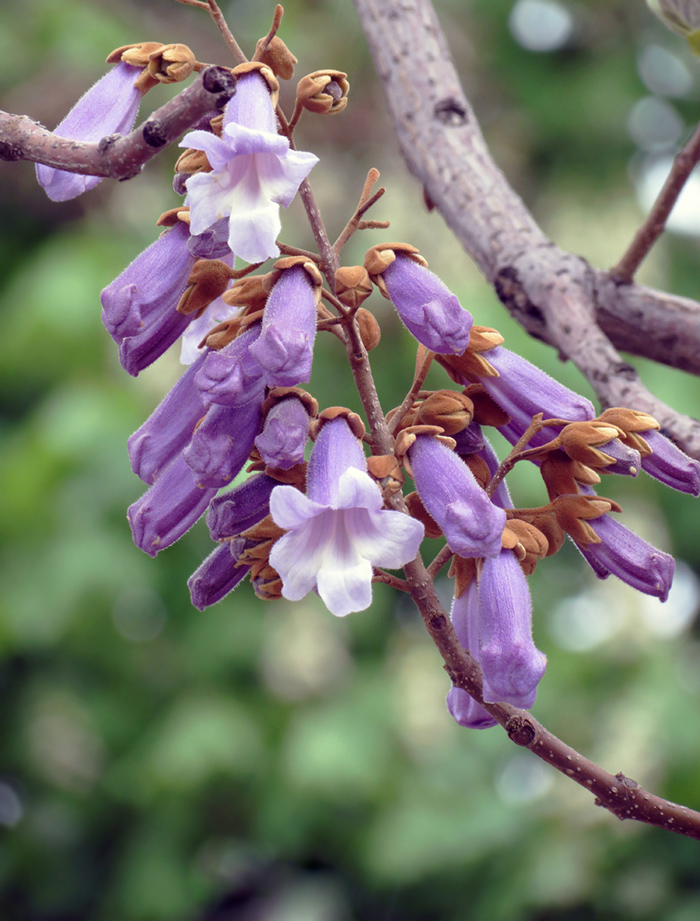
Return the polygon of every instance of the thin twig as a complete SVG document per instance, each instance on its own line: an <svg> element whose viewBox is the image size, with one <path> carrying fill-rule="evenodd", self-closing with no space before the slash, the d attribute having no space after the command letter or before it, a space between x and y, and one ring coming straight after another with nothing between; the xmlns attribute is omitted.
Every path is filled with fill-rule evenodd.
<svg viewBox="0 0 700 921"><path fill-rule="evenodd" d="M261 41L258 45L252 59L254 61L259 61L264 55L270 43L275 36L280 26L284 13L284 9L279 3L274 10L272 25L267 35Z"/></svg>
<svg viewBox="0 0 700 921"><path fill-rule="evenodd" d="M635 273L665 228L669 216L694 168L700 160L700 126L698 126L690 140L675 157L668 177L648 215L636 234L628 249L615 267L610 270L610 274L620 283L630 283Z"/></svg>
<svg viewBox="0 0 700 921"><path fill-rule="evenodd" d="M387 585L399 591L409 592L408 583L404 580L394 576L380 569L375 568L373 573L372 582L379 582Z"/></svg>
<svg viewBox="0 0 700 921"><path fill-rule="evenodd" d="M196 7L209 11L210 8L208 3L201 0L175 0L179 3Z"/></svg>
<svg viewBox="0 0 700 921"><path fill-rule="evenodd" d="M334 306L342 318L348 319L352 316L352 312L341 303L336 296L326 289L322 288L321 293L323 298Z"/></svg>
<svg viewBox="0 0 700 921"><path fill-rule="evenodd" d="M389 424L389 430L392 435L396 432L399 426L406 414L412 407L421 389L433 360L436 353L427 350L424 346L420 345L417 352L416 363L416 368L413 381L411 388L400 406L391 417Z"/></svg>
<svg viewBox="0 0 700 921"><path fill-rule="evenodd" d="M452 557L454 554L448 545L445 545L440 551L429 566L427 568L427 572L433 581L438 573Z"/></svg>
<svg viewBox="0 0 700 921"><path fill-rule="evenodd" d="M385 193L385 188L380 188L374 195L370 194L373 187L379 178L380 174L376 168L371 168L368 172L358 204L353 215L333 245L334 253L339 254L342 249L359 227L362 217L371 206Z"/></svg>
<svg viewBox="0 0 700 921"><path fill-rule="evenodd" d="M211 16L221 33L226 43L236 59L240 63L246 63L248 59L238 44L235 38L231 32L222 13L215 0L208 0L208 8Z"/></svg>
<svg viewBox="0 0 700 921"><path fill-rule="evenodd" d="M156 111L138 127L126 136L110 135L97 142L82 142L61 138L25 116L0 112L0 160L29 160L74 173L124 180L138 175L144 164L215 108L220 110L235 93L236 80L228 68L212 66L205 69L192 84Z"/></svg>
<svg viewBox="0 0 700 921"><path fill-rule="evenodd" d="M284 255L295 256L303 256L316 263L320 262L319 256L316 254L310 251L282 243L278 239L277 244L280 250Z"/></svg>

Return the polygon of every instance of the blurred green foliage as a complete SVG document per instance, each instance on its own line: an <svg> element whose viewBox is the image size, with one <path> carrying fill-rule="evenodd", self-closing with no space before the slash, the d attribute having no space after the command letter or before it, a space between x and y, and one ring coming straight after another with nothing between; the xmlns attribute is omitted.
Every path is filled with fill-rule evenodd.
<svg viewBox="0 0 700 921"><path fill-rule="evenodd" d="M295 605L258 602L247 585L203 615L190 606L185 580L211 548L203 523L153 562L132 545L124 512L143 489L129 469L125 443L180 373L172 354L134 380L124 375L100 322L99 291L154 237L157 214L178 202L169 185L175 151L168 151L129 184L104 183L83 199L55 206L44 197L28 164L0 164L1 451L0 456L0 692L0 916L7 921L240 921L461 921L656 919L691 921L700 911L698 844L656 830L618 823L577 788L510 744L500 730L472 733L454 726L443 705L449 682L408 600L377 585L372 609L338 622L312 597ZM645 157L625 128L631 108L649 93L637 70L643 48L656 44L671 51L693 75L685 93L668 100L690 132L700 101L697 66L638 0L561 1L575 24L566 43L545 53L528 50L513 38L513 0L438 0L437 9L497 161L555 241L604 266L616 261L640 220L632 181ZM624 505L626 522L682 560L677 591L664 607L612 581L598 583L571 547L538 569L532 580L536 640L551 660L534 712L550 728L613 771L621 770L671 798L700 809L700 647L694 620L698 599L698 516L695 502L642 479L607 490ZM349 72L351 104L339 119L304 119L299 140L322 157L311 178L332 234L346 221L369 166L379 167L388 192L373 216L393 221L388 237L414 242L481 324L499 327L509 344L569 385L589 392L579 375L514 325L435 213L426 213L419 187L402 166L376 77L350 0L289 0L281 33L308 72L329 65ZM52 127L100 72L111 48L140 39L186 40L200 59L226 63L226 50L205 13L168 1L9 0L0 6L0 81L5 109L29 114ZM385 408L402 400L413 370L412 346L385 301L373 298L385 338L372 356ZM668 237L656 250L641 274L647 282L697 297L697 237ZM311 388L325 400L358 408L336 340L319 343ZM700 393L697 379L636 361L648 385L671 404L694 415ZM241 44L248 49L268 27L272 6L237 0L222 5ZM539 505L542 493L530 470L513 475L516 502ZM285 215L284 240L312 245L298 202ZM365 247L387 237L370 232L353 240L345 261L360 261Z"/></svg>

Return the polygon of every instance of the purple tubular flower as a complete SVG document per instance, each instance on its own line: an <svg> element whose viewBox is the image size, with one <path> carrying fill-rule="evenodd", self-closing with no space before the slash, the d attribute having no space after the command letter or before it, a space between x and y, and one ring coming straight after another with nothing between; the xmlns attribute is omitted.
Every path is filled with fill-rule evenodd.
<svg viewBox="0 0 700 921"><path fill-rule="evenodd" d="M268 387L291 386L310 380L317 317L315 288L310 275L303 266L294 266L283 271L271 291L265 306L260 337L250 349L250 353L260 364Z"/></svg>
<svg viewBox="0 0 700 921"><path fill-rule="evenodd" d="M499 377L481 377L480 382L495 402L511 416L511 424L501 430L510 440L511 436L506 430L515 434L519 431L518 438L523 434L536 414L542 412L545 418L562 418L568 421L586 421L595 418L595 410L590 401L568 389L522 357L500 345L484 354L487 359L499 373ZM532 445L541 443L533 439Z"/></svg>
<svg viewBox="0 0 700 921"><path fill-rule="evenodd" d="M147 420L128 440L128 450L132 469L146 484L153 484L158 475L187 445L197 422L204 416L206 411L199 389L195 386L194 378L205 359L203 354L187 370Z"/></svg>
<svg viewBox="0 0 700 921"><path fill-rule="evenodd" d="M254 526L269 514L270 495L279 482L263 473L252 476L242 484L212 500L207 516L207 523L212 539L218 541L233 537Z"/></svg>
<svg viewBox="0 0 700 921"><path fill-rule="evenodd" d="M418 435L408 452L416 488L427 511L441 528L452 551L464 557L497 557L501 550L501 538L506 519L505 512L492 503L484 490L479 486L469 468L454 452L430 435Z"/></svg>
<svg viewBox="0 0 700 921"><path fill-rule="evenodd" d="M655 548L637 535L606 514L587 523L601 539L601 543L592 543L585 546L577 544L580 551L599 578L606 579L611 573L638 591L666 600L672 583L675 566L673 557Z"/></svg>
<svg viewBox="0 0 700 921"><path fill-rule="evenodd" d="M381 273L387 292L395 306L401 320L416 339L425 346L435 352L445 354L461 354L467 348L473 319L470 313L462 308L457 298L436 275L404 253L397 252L395 260Z"/></svg>
<svg viewBox="0 0 700 921"><path fill-rule="evenodd" d="M190 469L181 455L175 458L143 496L129 508L127 514L135 544L152 557L176 541L191 528L203 513L217 492L216 488L202 489L193 483Z"/></svg>
<svg viewBox="0 0 700 921"><path fill-rule="evenodd" d="M197 236L190 235L187 246L189 251L195 258L218 259L227 259L233 255L228 245L228 238L229 224L228 219L222 218L213 224L201 234Z"/></svg>
<svg viewBox="0 0 700 921"><path fill-rule="evenodd" d="M479 654L483 675L483 697L486 702L504 701L527 710L534 703L537 685L543 676L546 666L546 658L535 646L532 639L531 600L526 578L512 551L503 549L498 556L484 561L479 580Z"/></svg>
<svg viewBox="0 0 700 921"><path fill-rule="evenodd" d="M309 431L309 414L303 402L297 396L290 396L273 406L267 414L262 431L255 440L255 445L266 465L274 468L289 469L304 460L304 453Z"/></svg>
<svg viewBox="0 0 700 921"><path fill-rule="evenodd" d="M165 314L174 310L185 288L196 259L188 250L189 228L181 221L171 229L165 232L145 250L108 286L101 292L102 318L106 329L119 346L126 337L135 337L146 332Z"/></svg>
<svg viewBox="0 0 700 921"><path fill-rule="evenodd" d="M173 306L152 323L143 329L139 334L123 339L119 345L119 358L123 368L132 376L136 376L164 353L184 332L194 316L180 314Z"/></svg>
<svg viewBox="0 0 700 921"><path fill-rule="evenodd" d="M478 584L475 579L464 591L460 597L453 600L451 615L454 628L460 643L474 658L479 659L479 593ZM497 725L497 721L475 700L463 689L453 686L448 693L446 701L448 710L457 723L466 728L484 729Z"/></svg>
<svg viewBox="0 0 700 921"><path fill-rule="evenodd" d="M205 151L213 171L194 174L186 181L193 235L200 235L218 220L230 217L228 243L230 248L248 263L262 262L279 254L276 239L281 229L279 206L288 207L299 187L318 160L313 154L292 150L287 139L277 134L277 123L268 84L259 73L253 72L239 76L236 94L226 106L221 138L207 131L193 131L184 137L180 146Z"/></svg>
<svg viewBox="0 0 700 921"><path fill-rule="evenodd" d="M258 400L251 400L239 407L211 406L200 424L196 429L189 444L182 455L194 475L194 482L201 487L222 487L229 484L245 465L261 426L263 392L261 388Z"/></svg>
<svg viewBox="0 0 700 921"><path fill-rule="evenodd" d="M641 458L642 469L648 474L673 489L698 497L700 493L700 463L689 457L660 432L652 430L640 433L654 453Z"/></svg>
<svg viewBox="0 0 700 921"><path fill-rule="evenodd" d="M142 96L142 92L134 87L134 83L141 72L141 68L121 62L94 84L78 101L54 131L57 136L83 142L98 141L109 134L124 134L130 131L135 121ZM102 177L72 173L37 163L36 170L37 180L52 201L66 201L78 196L98 185Z"/></svg>
<svg viewBox="0 0 700 921"><path fill-rule="evenodd" d="M238 406L257 396L262 384L262 370L256 359L250 353L250 346L254 344L260 334L261 325L256 323L219 351L212 350L206 356L205 361L196 378L196 384L200 391L205 405L219 404L226 406Z"/></svg>
<svg viewBox="0 0 700 921"><path fill-rule="evenodd" d="M238 567L236 557L232 552L232 547L227 541L215 549L204 561L188 580L188 585L193 606L202 611L221 600L233 590L248 574L251 567L243 565Z"/></svg>
<svg viewBox="0 0 700 921"><path fill-rule="evenodd" d="M291 486L280 485L273 490L270 501L271 515L276 524L287 531L273 546L269 562L280 575L283 584L282 595L289 600L299 600L315 588L330 612L339 617L369 607L372 599L371 583L374 566L399 568L414 558L424 534L424 525L407 515L382 509L383 501L380 489L367 473L366 460L360 443L351 430L345 418L339 417L321 427L309 462L307 496Z"/></svg>
<svg viewBox="0 0 700 921"><path fill-rule="evenodd" d="M461 456L479 452L485 447L485 438L483 434L481 426L476 422L472 422L466 428L452 436L456 443L454 450L457 454Z"/></svg>
<svg viewBox="0 0 700 921"><path fill-rule="evenodd" d="M636 477L641 469L642 461L638 451L626 445L617 438L597 447L597 449L602 453L614 459L615 463L603 468L598 468L599 473L625 475Z"/></svg>

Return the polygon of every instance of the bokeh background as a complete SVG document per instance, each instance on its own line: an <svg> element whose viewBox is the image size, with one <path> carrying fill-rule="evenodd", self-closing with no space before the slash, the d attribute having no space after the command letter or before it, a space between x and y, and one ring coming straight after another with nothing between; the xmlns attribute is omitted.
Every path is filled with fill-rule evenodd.
<svg viewBox="0 0 700 921"><path fill-rule="evenodd" d="M615 820L579 789L509 742L499 729L473 733L455 726L443 706L449 681L408 600L378 585L371 610L337 621L314 596L296 604L258 602L247 584L205 614L191 608L185 580L212 547L204 522L153 561L133 546L124 512L144 488L130 471L125 444L182 370L175 350L135 379L127 377L100 322L99 292L156 236L155 219L179 201L170 188L176 151L168 150L128 184L105 182L81 200L53 205L35 183L32 165L0 163L0 401L0 531L0 916L7 921L461 921L656 919L690 921L700 914L700 853L697 842ZM436 0L459 70L497 161L554 241L602 266L612 265L623 251L678 145L690 135L700 111L700 70L682 42L653 19L642 0ZM696 503L642 477L604 490L624 506L623 521L679 559L675 588L664 606L611 579L598 583L571 545L538 569L532 580L536 642L550 658L534 712L549 728L612 771L621 771L674 800L700 809L700 647L697 622L700 523ZM373 216L392 220L392 230L356 236L344 261L359 262L366 246L391 238L414 243L481 323L501 329L508 345L591 397L586 381L516 327L404 169L351 0L289 0L281 34L300 60L298 76L326 65L348 72L352 86L350 105L339 118L303 120L298 143L322 157L311 178L332 235L344 226L369 168L376 165L388 190ZM5 0L0 6L1 106L54 126L103 69L111 48L139 40L186 41L201 60L228 64L227 51L205 12L161 0ZM640 278L656 286L699 298L700 181L695 177ZM410 383L414 359L410 340L379 295L371 299L385 334L373 362L385 409L400 401ZM311 388L323 402L359 409L337 340L320 337ZM699 380L634 358L646 384L677 409L697 415ZM273 7L251 0L221 4L235 33L248 52L267 30ZM510 477L517 504L529 506L545 501L532 470L519 469ZM297 202L284 214L284 241L310 247L311 237ZM163 103L170 89L150 94L144 111Z"/></svg>

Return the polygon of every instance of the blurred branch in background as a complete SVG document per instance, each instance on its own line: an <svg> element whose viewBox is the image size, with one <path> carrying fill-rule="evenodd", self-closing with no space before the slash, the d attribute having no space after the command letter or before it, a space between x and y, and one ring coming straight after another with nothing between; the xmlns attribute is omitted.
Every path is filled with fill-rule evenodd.
<svg viewBox="0 0 700 921"><path fill-rule="evenodd" d="M556 348L562 358L571 359L592 386L604 406L626 406L652 414L670 437L690 455L700 459L700 423L664 404L643 385L635 369L618 354L617 347L680 367L689 367L681 353L700 354L700 305L675 300L662 293L627 285L608 284L615 276L594 271L586 261L556 247L542 231L491 158L474 113L463 92L442 30L429 0L354 0L389 104L401 149L409 168L424 186L426 197L441 214L492 285L506 308L531 334ZM597 313L602 307L614 341L605 335ZM626 335L637 327L643 310L644 335ZM679 331L678 316L685 322ZM675 309L668 312L669 299Z"/></svg>

